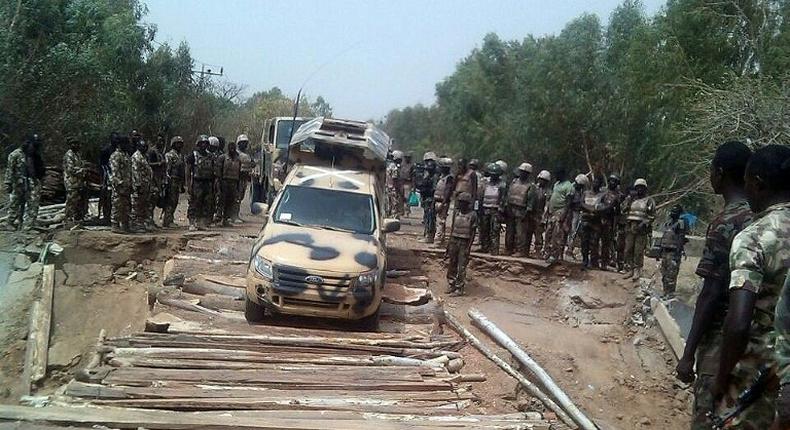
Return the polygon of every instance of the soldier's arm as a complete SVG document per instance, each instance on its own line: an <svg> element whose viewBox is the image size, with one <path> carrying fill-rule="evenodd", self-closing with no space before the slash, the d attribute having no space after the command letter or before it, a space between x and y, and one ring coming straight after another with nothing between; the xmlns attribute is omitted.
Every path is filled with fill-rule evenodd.
<svg viewBox="0 0 790 430"><path fill-rule="evenodd" d="M6 192L10 192L12 185L12 179L14 167L13 168L14 161L10 154L7 160L7 164L4 177L4 185Z"/></svg>
<svg viewBox="0 0 790 430"><path fill-rule="evenodd" d="M726 287L721 279L708 278L704 278L702 289L696 300L695 309L691 328L686 343L682 357L678 360L677 371L678 377L681 381L690 382L694 379L693 371L694 367L696 351L703 336L709 331L711 324L722 301L726 300Z"/></svg>

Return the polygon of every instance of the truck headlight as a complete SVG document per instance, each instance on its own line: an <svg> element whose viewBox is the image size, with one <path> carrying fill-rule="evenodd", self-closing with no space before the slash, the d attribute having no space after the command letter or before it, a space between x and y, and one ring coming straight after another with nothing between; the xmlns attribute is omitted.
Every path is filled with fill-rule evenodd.
<svg viewBox="0 0 790 430"><path fill-rule="evenodd" d="M355 288L360 289L372 289L375 285L377 281L378 277L378 270L372 270L374 271L364 272L360 274L355 283Z"/></svg>
<svg viewBox="0 0 790 430"><path fill-rule="evenodd" d="M257 255L253 259L253 264L257 273L265 279L271 281L273 278L273 271L271 262Z"/></svg>

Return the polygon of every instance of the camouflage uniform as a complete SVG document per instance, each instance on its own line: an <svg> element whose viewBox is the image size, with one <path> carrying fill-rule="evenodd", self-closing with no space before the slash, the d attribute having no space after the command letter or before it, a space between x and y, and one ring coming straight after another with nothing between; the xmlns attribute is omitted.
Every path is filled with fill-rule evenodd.
<svg viewBox="0 0 790 430"><path fill-rule="evenodd" d="M498 255L500 246L501 220L502 211L505 201L506 191L505 182L498 177L496 183L490 178L484 181L482 196L480 227L479 238L480 242L481 252L489 252L493 255Z"/></svg>
<svg viewBox="0 0 790 430"><path fill-rule="evenodd" d="M574 191L573 182L565 181L556 183L553 189L552 194L549 200L549 216L546 233L547 256L556 259L561 259L566 244L567 236L570 230L571 217L568 212L568 197L572 195Z"/></svg>
<svg viewBox="0 0 790 430"><path fill-rule="evenodd" d="M158 148L152 146L147 153L147 160L152 172L152 179L150 189L150 203L148 208L147 221L148 225L154 225L154 211L156 206L162 205L163 201L162 196L165 190L165 183L166 171L165 158Z"/></svg>
<svg viewBox="0 0 790 430"><path fill-rule="evenodd" d="M527 233L525 249L528 253L531 248L534 236L535 251L540 255L542 254L544 245L544 233L545 223L544 217L547 200L552 190L548 187L542 187L537 183L532 189L532 193L528 198L528 205L530 218Z"/></svg>
<svg viewBox="0 0 790 430"><path fill-rule="evenodd" d="M655 201L650 197L647 196L642 198L636 198L630 202L628 206L623 208L627 219L627 225L625 243L625 259L626 263L630 269L642 269L644 262L644 253L648 243L649 236L652 231L651 224L655 216Z"/></svg>
<svg viewBox="0 0 790 430"><path fill-rule="evenodd" d="M434 192L434 212L436 215L436 240L441 245L445 245L446 223L447 217L449 212L450 200L454 186L454 178L452 174L447 174L439 179Z"/></svg>
<svg viewBox="0 0 790 430"><path fill-rule="evenodd" d="M224 225L227 225L231 218L237 211L237 195L241 173L241 162L238 156L232 156L226 153L218 157L215 164L215 175L219 182L219 195L220 203L217 210L219 218Z"/></svg>
<svg viewBox="0 0 790 430"><path fill-rule="evenodd" d="M674 220L670 218L662 227L663 234L660 242L661 252L661 259L660 270L662 277L662 283L664 294L669 295L675 292L680 265L686 239L687 226L685 221L681 218Z"/></svg>
<svg viewBox="0 0 790 430"><path fill-rule="evenodd" d="M9 153L4 181L6 188L9 192L8 225L14 228L21 226L26 229L33 226L37 217L40 194L40 180L31 172L32 166L28 165L30 160L21 147Z"/></svg>
<svg viewBox="0 0 790 430"><path fill-rule="evenodd" d="M387 212L388 216L399 218L403 211L403 182L401 178L401 169L399 165L393 161L387 163L387 193L388 203Z"/></svg>
<svg viewBox="0 0 790 430"><path fill-rule="evenodd" d="M131 223L134 228L144 230L150 226L148 217L149 215L149 208L151 204L151 186L153 179L152 170L144 154L138 150L131 156L132 174L131 211Z"/></svg>
<svg viewBox="0 0 790 430"><path fill-rule="evenodd" d="M438 174L425 171L419 179L417 185L421 198L421 205L423 209L423 218L424 230L423 235L427 243L432 243L436 232L436 217L434 201L434 194L438 179Z"/></svg>
<svg viewBox="0 0 790 430"><path fill-rule="evenodd" d="M507 203L505 212L506 220L505 251L507 255L513 254L514 251L522 255L528 255L530 250L526 246L528 225L532 216L527 209L530 194L533 193L534 183L527 181L523 181L519 178L514 178L510 185L507 194Z"/></svg>
<svg viewBox="0 0 790 430"><path fill-rule="evenodd" d="M130 220L131 192L132 186L132 164L131 157L119 146L112 154L109 161L110 171L110 182L112 190L111 220L112 229L128 231Z"/></svg>
<svg viewBox="0 0 790 430"><path fill-rule="evenodd" d="M166 167L165 188L166 186L165 203L163 210L163 224L166 228L174 223L174 213L177 207L179 201L179 197L184 187L185 175L185 166L183 157L178 151L172 149L165 154Z"/></svg>
<svg viewBox="0 0 790 430"><path fill-rule="evenodd" d="M64 156L63 161L63 166L64 184L66 191L65 214L65 219L69 221L80 222L83 220L87 207L85 175L85 164L78 152L71 149L69 149Z"/></svg>
<svg viewBox="0 0 790 430"><path fill-rule="evenodd" d="M616 240L617 229L619 220L621 196L619 191L606 189L602 201L602 209L600 239L601 245L601 251L600 255L601 267L605 270L612 262L612 257L616 255L618 248Z"/></svg>
<svg viewBox="0 0 790 430"><path fill-rule="evenodd" d="M192 165L191 174L191 186L189 190L189 196L188 217L191 225L199 224L203 226L209 222L214 213L214 205L213 192L214 180L213 159L209 153L203 154L198 151L194 151L189 157L188 164Z"/></svg>
<svg viewBox="0 0 790 430"><path fill-rule="evenodd" d="M478 221L477 214L471 207L467 213L463 213L459 211L454 211L453 222L447 252L449 258L447 276L448 283L451 291L457 291L463 294L465 286L465 280L466 268L468 264L471 245L474 238ZM473 203L474 202L470 202L470 207Z"/></svg>
<svg viewBox="0 0 790 430"><path fill-rule="evenodd" d="M776 339L775 350L776 359L778 366L778 375L780 379L780 383L784 388L786 393L788 389L787 386L790 385L790 272L785 278L783 287L777 304L774 323Z"/></svg>
<svg viewBox="0 0 790 430"><path fill-rule="evenodd" d="M600 268L602 218L599 210L605 193L588 190L583 193L583 197L584 206L589 209L581 211L580 215L581 249L584 265L596 268Z"/></svg>
<svg viewBox="0 0 790 430"><path fill-rule="evenodd" d="M757 296L748 345L738 364L731 375L730 383L725 392L725 400L732 404L740 393L752 384L761 365L767 364L776 369L774 317L779 295L790 265L790 202L771 206L755 216L753 222L734 238L730 255L731 276L729 290L744 289L754 292ZM777 384L769 384L765 392L734 421L734 428L749 429L768 429L774 417L774 403L777 393Z"/></svg>
<svg viewBox="0 0 790 430"><path fill-rule="evenodd" d="M252 177L252 172L255 166L255 164L250 155L241 150L237 149L238 156L241 163L241 174L238 186L237 196L237 201L234 212L233 217L236 220L240 219L240 204L244 199Z"/></svg>

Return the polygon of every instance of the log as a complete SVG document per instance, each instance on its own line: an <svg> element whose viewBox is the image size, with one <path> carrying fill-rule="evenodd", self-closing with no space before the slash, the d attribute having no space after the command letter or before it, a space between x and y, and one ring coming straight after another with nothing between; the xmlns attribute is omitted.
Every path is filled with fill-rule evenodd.
<svg viewBox="0 0 790 430"><path fill-rule="evenodd" d="M219 312L194 304L181 300L157 296L157 301L165 305L213 316L235 320L244 320L244 317L236 313L224 312Z"/></svg>
<svg viewBox="0 0 790 430"><path fill-rule="evenodd" d="M596 430L597 426L577 407L564 391L560 388L549 374L522 349L516 342L489 320L479 310L472 308L467 312L474 324L496 341L499 345L507 349L522 365L526 366L542 385L577 424L581 428L585 430Z"/></svg>
<svg viewBox="0 0 790 430"><path fill-rule="evenodd" d="M42 272L40 297L33 305L28 335L24 372L25 378L24 385L29 389L30 384L35 384L45 377L47 369L48 354L52 312L54 285L54 265L45 265Z"/></svg>
<svg viewBox="0 0 790 430"><path fill-rule="evenodd" d="M503 360L494 354L491 350L469 331L449 312L445 310L445 320L448 325L477 349L485 356L496 364L511 376L515 378L530 394L537 398L547 407L557 415L557 417L572 428L578 428L575 422L569 417L565 411L550 398L538 387L527 379L519 372Z"/></svg>
<svg viewBox="0 0 790 430"><path fill-rule="evenodd" d="M214 294L227 296L236 299L243 299L245 294L245 290L237 288L214 284L198 279L190 279L185 281L181 287L182 291L192 294L201 295ZM172 279L173 275L169 278Z"/></svg>
<svg viewBox="0 0 790 430"><path fill-rule="evenodd" d="M543 269L549 268L550 264L542 260L528 258L498 255L492 255L484 253L475 252L471 252L469 256L479 259L490 261L519 263ZM444 255L446 251L440 248L413 248L412 251L420 253L423 253L435 255Z"/></svg>
<svg viewBox="0 0 790 430"><path fill-rule="evenodd" d="M212 259L206 258L189 255L179 255L181 254L173 256L173 259L178 260L189 260L203 263L219 265L246 265L250 262L241 260L234 260Z"/></svg>

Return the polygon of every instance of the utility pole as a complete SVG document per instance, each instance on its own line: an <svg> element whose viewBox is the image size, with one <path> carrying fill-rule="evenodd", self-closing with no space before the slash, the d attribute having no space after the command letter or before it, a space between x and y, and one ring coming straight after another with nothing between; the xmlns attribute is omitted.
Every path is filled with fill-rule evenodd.
<svg viewBox="0 0 790 430"><path fill-rule="evenodd" d="M220 67L219 73L213 72L212 69L204 67L207 65L205 63L201 63L201 70L192 70L191 73L199 75L199 82L198 86L202 91L205 77L208 76L224 76L224 67Z"/></svg>

